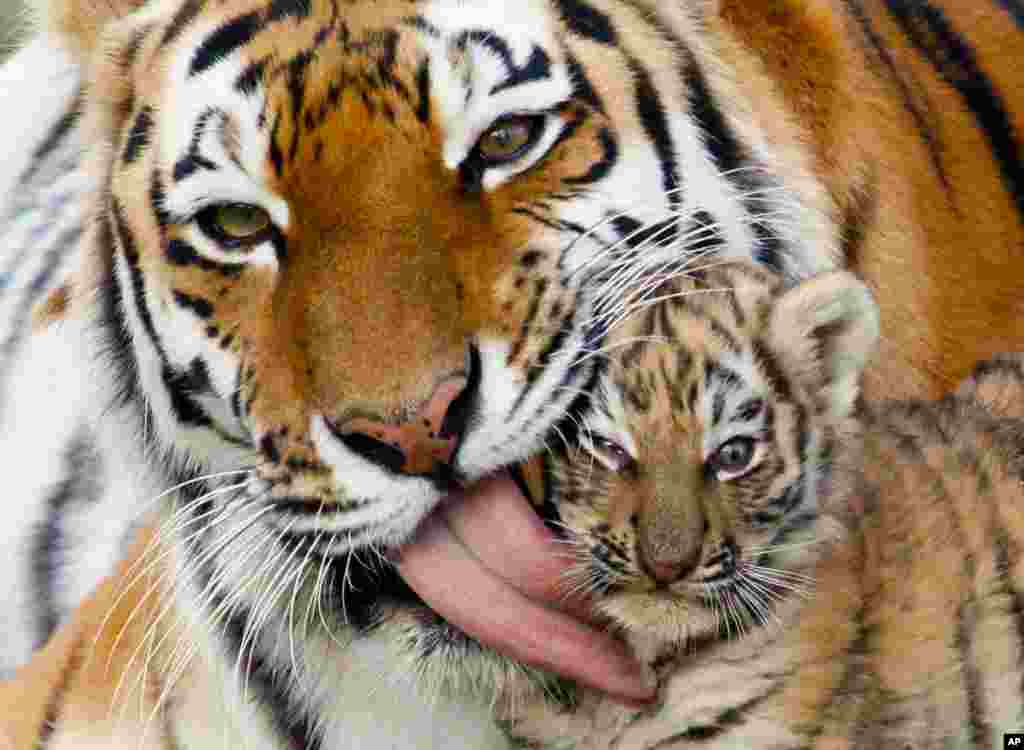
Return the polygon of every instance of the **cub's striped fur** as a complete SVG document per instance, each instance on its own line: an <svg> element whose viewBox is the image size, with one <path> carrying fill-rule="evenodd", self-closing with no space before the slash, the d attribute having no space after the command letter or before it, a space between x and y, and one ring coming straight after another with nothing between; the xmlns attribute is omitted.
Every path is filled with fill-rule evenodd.
<svg viewBox="0 0 1024 750"><path fill-rule="evenodd" d="M983 362L959 393L937 401L890 401L866 405L858 399L859 381L878 334L877 311L865 287L846 272L825 273L786 291L779 279L760 270L731 265L660 289L662 298L632 315L612 338L611 361L584 444L557 471L555 503L577 565L573 581L595 595L598 609L642 650L662 679L660 705L646 713L629 712L595 695L585 695L578 711L552 715L541 710L515 727L542 747L646 750L674 748L997 748L1024 718L1024 421L1000 414L1024 403L1020 354Z"/></svg>
<svg viewBox="0 0 1024 750"><path fill-rule="evenodd" d="M958 390L958 395L964 399L979 401L995 414L1024 420L1024 392L1021 387L1024 382L1024 354L1016 353L1004 353L982 362L974 369Z"/></svg>
<svg viewBox="0 0 1024 750"><path fill-rule="evenodd" d="M5 137L0 144L0 438L7 523L0 525L0 671L25 662L119 559L138 524L154 525L167 620L188 624L171 635L189 697L160 704L168 726L195 727L209 710L213 735L175 734L185 748L221 742L220 733L264 747L338 745L365 731L365 742L437 744L433 680L417 693L409 675L441 673L451 683L478 648L425 613L380 552L403 543L450 489L535 455L564 437L570 444L605 365L599 355L609 326L668 271L699 267L711 258L754 260L793 281L843 265L856 269L876 292L882 314L882 352L865 375L868 389L934 396L960 380L978 358L1023 346L1024 211L1019 137L1024 100L1020 15L1011 3L986 0L345 0L52 0L42 32L0 72ZM489 705L439 699L446 716L465 712L481 736L492 732Z"/></svg>

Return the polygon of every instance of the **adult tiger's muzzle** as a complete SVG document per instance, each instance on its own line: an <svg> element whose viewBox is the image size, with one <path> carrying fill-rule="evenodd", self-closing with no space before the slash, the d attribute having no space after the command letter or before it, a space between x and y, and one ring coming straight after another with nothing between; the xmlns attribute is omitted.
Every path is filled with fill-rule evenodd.
<svg viewBox="0 0 1024 750"><path fill-rule="evenodd" d="M350 419L340 423L328 420L328 425L334 435L349 449L366 459L383 466L391 471L412 475L436 476L448 472L466 424L468 412L466 405L471 396L467 377L459 375L446 379L436 388L419 412L398 424L361 417Z"/></svg>

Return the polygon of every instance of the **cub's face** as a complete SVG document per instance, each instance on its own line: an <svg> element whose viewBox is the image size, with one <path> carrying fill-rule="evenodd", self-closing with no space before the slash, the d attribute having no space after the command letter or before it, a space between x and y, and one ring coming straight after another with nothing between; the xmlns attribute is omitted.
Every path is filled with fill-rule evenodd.
<svg viewBox="0 0 1024 750"><path fill-rule="evenodd" d="M670 644L705 637L734 637L771 620L773 609L782 598L808 590L818 545L832 526L819 502L823 461L851 407L862 357L858 341L848 349L855 362L851 371L830 366L828 350L871 322L870 299L857 282L847 279L852 300L844 313L843 285L813 290L812 283L827 287L828 277L819 278L783 295L778 279L740 265L660 289L663 299L635 314L612 337L609 367L586 425L584 443L557 468L554 495L576 564L570 585L596 593L598 609L627 630Z"/></svg>

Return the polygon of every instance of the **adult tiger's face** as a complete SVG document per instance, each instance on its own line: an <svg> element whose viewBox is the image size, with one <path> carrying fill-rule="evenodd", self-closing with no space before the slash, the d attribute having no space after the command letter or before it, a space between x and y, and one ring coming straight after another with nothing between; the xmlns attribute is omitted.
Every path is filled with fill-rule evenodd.
<svg viewBox="0 0 1024 750"><path fill-rule="evenodd" d="M636 267L721 246L747 256L772 220L793 227L776 208L756 222L739 220L753 204L698 144L699 123L667 113L647 71L627 48L651 33L641 20L627 46L606 16L573 3L508 2L333 2L326 0L243 0L224 5L187 0L147 8L121 21L109 35L117 51L98 68L97 89L113 140L107 210L121 304L130 332L135 371L160 443L212 470L257 465L259 497L273 500L292 531L337 531L338 546L399 541L429 512L451 480L471 479L530 455L590 386L596 359L580 356L603 335L594 306L616 294L598 286L610 265ZM685 200L674 188L684 168L697 185ZM812 256L791 252L792 272Z"/></svg>

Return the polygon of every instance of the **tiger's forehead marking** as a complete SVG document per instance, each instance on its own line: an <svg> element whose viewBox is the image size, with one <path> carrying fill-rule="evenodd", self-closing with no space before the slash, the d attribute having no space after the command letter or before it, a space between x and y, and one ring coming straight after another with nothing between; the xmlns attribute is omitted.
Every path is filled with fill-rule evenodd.
<svg viewBox="0 0 1024 750"><path fill-rule="evenodd" d="M166 194L164 209L174 218L189 216L211 201L228 201L261 205L268 211L278 226L285 228L289 225L289 209L286 202L266 187L266 158L269 134L262 117L266 99L260 90L240 97L236 84L245 71L244 61L239 55L206 67L198 74L193 73L195 58L190 43L219 34L217 24L206 24L188 34L168 69L169 84L164 95L166 103L157 110L160 166L171 176L172 184ZM203 171L202 180L189 180L200 165ZM201 163L196 155L202 152Z"/></svg>
<svg viewBox="0 0 1024 750"><path fill-rule="evenodd" d="M761 407L770 394L764 378L759 369L752 353L749 349L738 354L726 351L719 359L707 361L704 388L697 407L703 427L703 455L705 459L718 446L723 444L736 435L747 434L766 426L767 411Z"/></svg>
<svg viewBox="0 0 1024 750"><path fill-rule="evenodd" d="M175 158L193 141L207 136L195 124L212 118L233 129L236 153L228 154L249 179L273 185L273 175L266 173L266 155L278 173L292 157L301 131L315 128L348 92L365 99L382 96L385 113L394 122L396 109L411 105L418 119L440 129L442 161L452 171L466 158L483 132L504 114L552 111L571 98L575 87L556 37L557 21L548 5L538 2L509 3L486 0L472 3L440 0L425 4L420 11L406 3L349 3L343 7L319 0L275 0L232 16L186 4L195 15L187 25L176 15L162 36L177 47L168 74L165 111L175 116L160 122L162 164L172 170ZM240 189L242 180L234 180L221 199L274 205L274 199L264 192ZM484 189L492 189L513 175L513 168L496 167L485 176ZM282 145L274 135L283 113L287 113L288 141ZM179 196L181 215L188 214L190 196ZM279 212L274 220L286 224Z"/></svg>
<svg viewBox="0 0 1024 750"><path fill-rule="evenodd" d="M735 434L764 425L764 410L755 409L756 402L772 393L754 345L764 323L765 307L774 287L739 270L727 275L730 284L717 288L698 280L678 282L673 291L663 293L668 298L631 317L613 336L612 349L618 340L626 343L613 359L613 370L624 403L630 407L632 428L641 444L647 437L656 441L663 431L700 432L705 454Z"/></svg>

